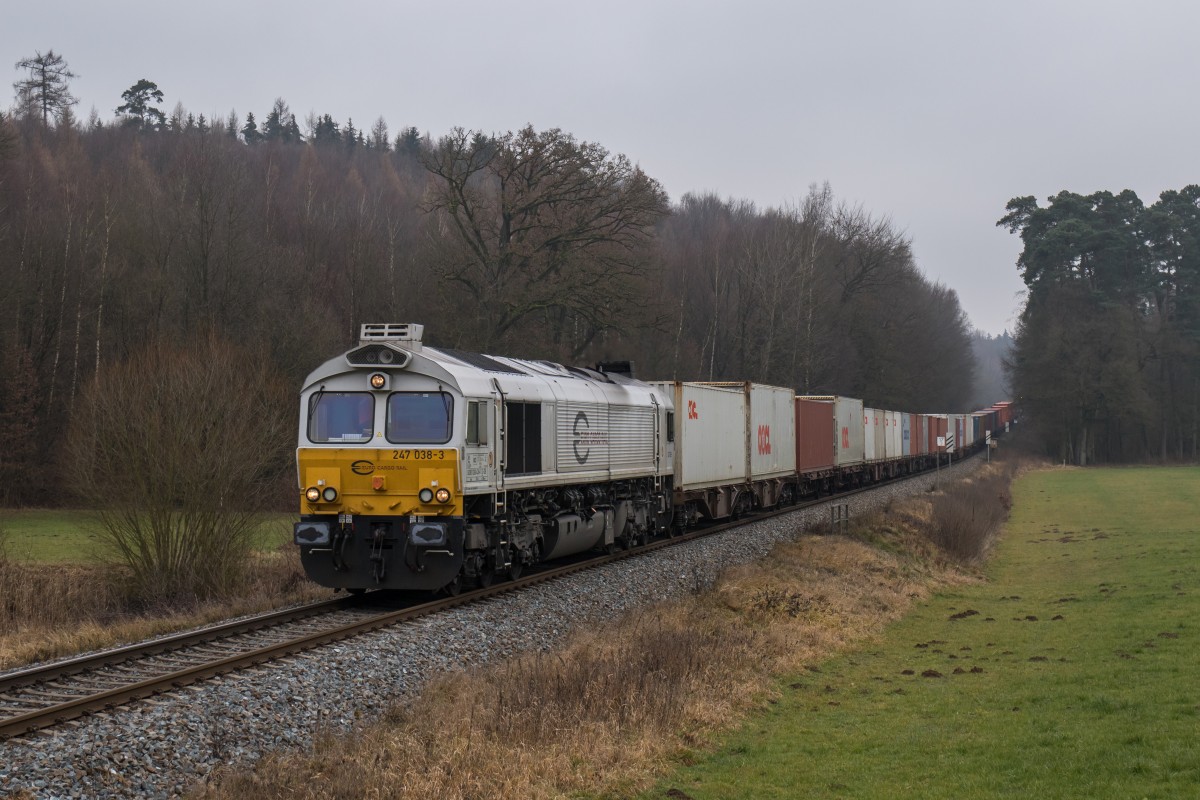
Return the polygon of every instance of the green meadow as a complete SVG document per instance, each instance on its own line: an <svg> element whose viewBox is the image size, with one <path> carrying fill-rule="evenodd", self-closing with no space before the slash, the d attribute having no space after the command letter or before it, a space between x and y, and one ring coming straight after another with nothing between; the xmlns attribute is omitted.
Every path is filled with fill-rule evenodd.
<svg viewBox="0 0 1200 800"><path fill-rule="evenodd" d="M1014 509L981 583L933 597L869 645L781 680L778 700L723 741L717 751L667 778L649 796L683 798L1175 798L1200 796L1200 468L1127 468L1043 471L1026 474L1014 485Z"/></svg>
<svg viewBox="0 0 1200 800"><path fill-rule="evenodd" d="M18 560L42 563L91 563L97 561L104 552L96 535L90 531L94 524L92 515L87 511L69 510L23 509L0 511L0 530L7 556ZM264 515L256 540L258 550L272 550L291 540L293 515L273 513Z"/></svg>

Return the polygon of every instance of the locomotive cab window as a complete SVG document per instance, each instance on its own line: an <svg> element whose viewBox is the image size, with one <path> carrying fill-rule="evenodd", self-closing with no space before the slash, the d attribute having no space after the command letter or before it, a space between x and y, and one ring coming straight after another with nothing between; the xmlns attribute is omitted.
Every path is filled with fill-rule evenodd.
<svg viewBox="0 0 1200 800"><path fill-rule="evenodd" d="M453 398L445 392L403 392L392 394L388 397L386 435L388 441L397 444L444 444L450 440L452 429Z"/></svg>
<svg viewBox="0 0 1200 800"><path fill-rule="evenodd" d="M311 442L319 443L367 442L373 437L375 398L368 392L317 392L311 396L309 403L308 436Z"/></svg>

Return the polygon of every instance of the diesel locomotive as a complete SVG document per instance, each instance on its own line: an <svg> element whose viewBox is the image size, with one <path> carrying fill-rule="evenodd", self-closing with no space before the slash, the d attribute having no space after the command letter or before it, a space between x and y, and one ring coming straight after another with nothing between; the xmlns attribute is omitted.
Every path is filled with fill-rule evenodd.
<svg viewBox="0 0 1200 800"><path fill-rule="evenodd" d="M297 466L301 487L301 517L294 534L305 571L317 583L354 592L377 588L456 591L464 585L486 585L498 576L515 577L529 564L591 550L634 545L671 525L673 443L670 434L671 398L615 368L594 370L423 346L421 324L363 324L359 346L327 362L310 374L302 390Z"/></svg>

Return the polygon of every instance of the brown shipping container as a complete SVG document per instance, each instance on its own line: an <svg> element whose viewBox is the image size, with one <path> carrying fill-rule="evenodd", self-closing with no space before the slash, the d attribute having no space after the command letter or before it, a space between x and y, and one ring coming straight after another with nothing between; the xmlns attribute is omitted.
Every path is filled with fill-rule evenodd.
<svg viewBox="0 0 1200 800"><path fill-rule="evenodd" d="M797 465L800 473L810 472L833 468L835 463L836 449L834 411L834 402L796 397Z"/></svg>
<svg viewBox="0 0 1200 800"><path fill-rule="evenodd" d="M929 453L941 453L945 452L945 448L944 444L939 447L937 443L938 437L945 437L947 430L947 425L948 421L945 415L939 416L931 416L929 430Z"/></svg>

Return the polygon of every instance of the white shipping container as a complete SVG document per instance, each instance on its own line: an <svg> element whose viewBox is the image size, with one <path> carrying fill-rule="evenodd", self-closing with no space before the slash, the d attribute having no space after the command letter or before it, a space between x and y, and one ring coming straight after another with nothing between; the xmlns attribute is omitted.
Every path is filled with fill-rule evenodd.
<svg viewBox="0 0 1200 800"><path fill-rule="evenodd" d="M750 383L750 420L748 449L750 454L750 473L754 480L788 475L796 471L796 428L794 391L786 388Z"/></svg>
<svg viewBox="0 0 1200 800"><path fill-rule="evenodd" d="M878 416L877 410L865 407L863 412L865 447L865 461L870 462L875 461L882 457L882 447L879 447L879 452L877 452L877 445L881 444L875 434L876 424Z"/></svg>
<svg viewBox="0 0 1200 800"><path fill-rule="evenodd" d="M839 430L836 466L843 466L861 464L865 461L865 430L861 423L863 419L863 401L859 399L839 396L835 400L837 425Z"/></svg>
<svg viewBox="0 0 1200 800"><path fill-rule="evenodd" d="M749 464L747 402L747 393L743 386L716 386L697 383L671 382L653 382L652 385L674 399L675 417L675 454L674 477L676 489L689 490L740 482L746 479Z"/></svg>
<svg viewBox="0 0 1200 800"><path fill-rule="evenodd" d="M913 447L913 424L916 418L910 414L904 413L900 415L901 441L901 451L903 456L910 456L914 454Z"/></svg>
<svg viewBox="0 0 1200 800"><path fill-rule="evenodd" d="M891 459L899 459L903 454L902 448L901 413L894 411L884 411L886 443L886 458Z"/></svg>

